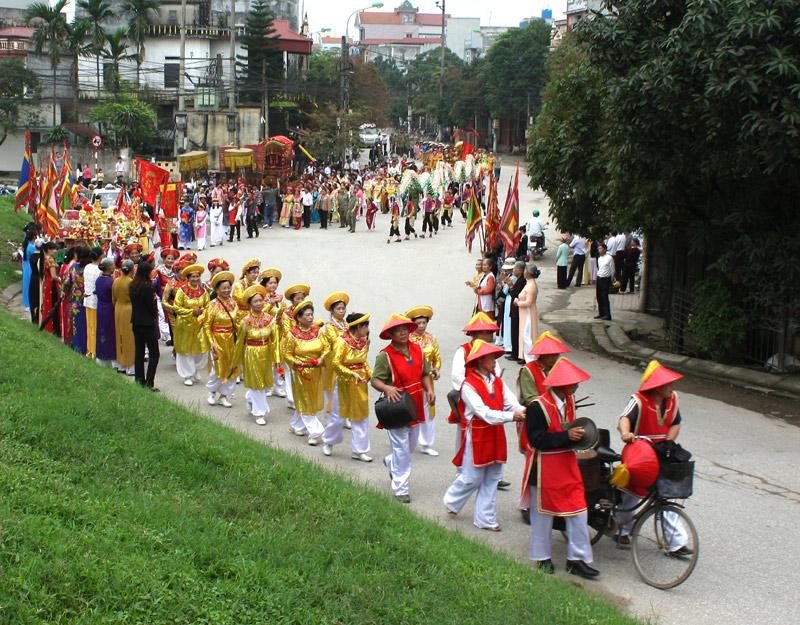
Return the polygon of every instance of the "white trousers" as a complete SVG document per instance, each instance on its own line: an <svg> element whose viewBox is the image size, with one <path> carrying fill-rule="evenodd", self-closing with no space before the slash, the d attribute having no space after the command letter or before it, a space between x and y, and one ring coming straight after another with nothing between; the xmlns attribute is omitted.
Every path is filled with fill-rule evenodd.
<svg viewBox="0 0 800 625"><path fill-rule="evenodd" d="M285 388L286 394L286 398L289 404L292 409L294 406L293 391L292 392L291 370L290 366L285 362L283 366L284 372Z"/></svg>
<svg viewBox="0 0 800 625"><path fill-rule="evenodd" d="M351 421L351 452L359 454L370 452L369 418L366 418L361 420ZM323 435L323 442L330 445L334 445L342 443L344 426L346 419L332 413L328 418L328 422Z"/></svg>
<svg viewBox="0 0 800 625"><path fill-rule="evenodd" d="M461 443L462 431L463 429L461 424L457 422L456 427L455 450L454 457L457 456L461 447ZM462 467L457 465L456 470L456 476L460 475L462 471Z"/></svg>
<svg viewBox="0 0 800 625"><path fill-rule="evenodd" d="M160 337L167 340L171 337L169 328L169 324L164 310L160 299L157 300L158 316L158 325L159 329Z"/></svg>
<svg viewBox="0 0 800 625"><path fill-rule="evenodd" d="M256 417L264 416L270 412L270 409L267 400L266 389L250 389L248 388L245 395L248 408L251 414ZM235 387L235 378L233 383Z"/></svg>
<svg viewBox="0 0 800 625"><path fill-rule="evenodd" d="M418 440L420 446L427 447L432 447L435 439L435 419L430 417L430 408L426 400L424 406L425 421L417 426L419 430Z"/></svg>
<svg viewBox="0 0 800 625"><path fill-rule="evenodd" d="M494 463L484 467L474 467L472 460L472 453L468 433L466 446L463 458L462 469L444 495L443 502L447 508L457 513L459 513L473 493L477 490L477 495L474 508L473 523L477 528L489 528L497 525L497 490L498 484L503 474L503 464Z"/></svg>
<svg viewBox="0 0 800 625"><path fill-rule="evenodd" d="M531 528L530 560L541 561L551 559L552 554L551 545L551 537L554 516L539 513L537 503L537 488L530 486L532 498L530 510ZM593 561L593 555L587 525L588 516L586 512L573 516L565 517L567 539L568 543L566 556L566 560L579 560L590 565Z"/></svg>
<svg viewBox="0 0 800 625"><path fill-rule="evenodd" d="M668 550L672 551L688 546L688 536L685 527L676 514L669 512L664 515L661 525L664 537L668 540ZM624 511L618 510L616 513L617 520L621 523L633 517L636 511L631 510L642 499L624 491L618 508L629 509ZM628 535L632 528L633 522L630 521L621 526L621 535Z"/></svg>
<svg viewBox="0 0 800 625"><path fill-rule="evenodd" d="M391 453L384 458L384 464L388 467L391 474L391 487L394 495L405 495L409 493L409 485L412 466L412 451L417 445L419 434L419 427L410 428L406 427L387 430L391 446Z"/></svg>
<svg viewBox="0 0 800 625"><path fill-rule="evenodd" d="M203 352L205 353L184 355L180 354L176 354L176 366L179 376L185 379L200 376L202 370L207 369L208 356L208 352Z"/></svg>
<svg viewBox="0 0 800 625"><path fill-rule="evenodd" d="M309 438L317 438L323 435L324 428L316 415L306 415L295 411L290 422L290 426L295 429L308 434Z"/></svg>
<svg viewBox="0 0 800 625"><path fill-rule="evenodd" d="M221 379L216 377L215 368L212 367L209 374L209 379L205 387L211 392L218 392L223 396L230 397L235 394L236 384L236 378L228 379Z"/></svg>
<svg viewBox="0 0 800 625"><path fill-rule="evenodd" d="M331 416L339 416L338 384L338 379L334 379L334 386L332 391L324 391L324 406L326 419L326 423L330 423Z"/></svg>
<svg viewBox="0 0 800 625"><path fill-rule="evenodd" d="M197 243L197 250L200 251L204 250L206 246L207 239L204 235L204 237L199 237L196 239Z"/></svg>
<svg viewBox="0 0 800 625"><path fill-rule="evenodd" d="M273 372L274 384L272 388L272 393L276 394L278 390L282 390L286 393L286 383L284 378L289 376L282 376L278 374L279 365L273 365Z"/></svg>

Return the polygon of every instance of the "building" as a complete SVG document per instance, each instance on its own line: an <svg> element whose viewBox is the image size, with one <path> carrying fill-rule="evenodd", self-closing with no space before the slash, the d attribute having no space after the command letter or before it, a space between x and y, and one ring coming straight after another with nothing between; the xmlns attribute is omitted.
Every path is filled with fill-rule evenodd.
<svg viewBox="0 0 800 625"><path fill-rule="evenodd" d="M571 32L578 24L582 20L592 15L592 11L607 12L605 0L567 0L567 4L565 12L566 20L566 32Z"/></svg>

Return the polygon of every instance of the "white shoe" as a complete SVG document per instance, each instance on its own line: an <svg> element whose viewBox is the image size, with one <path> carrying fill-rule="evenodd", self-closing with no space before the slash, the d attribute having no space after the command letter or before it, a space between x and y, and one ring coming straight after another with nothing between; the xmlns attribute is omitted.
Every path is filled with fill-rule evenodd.
<svg viewBox="0 0 800 625"><path fill-rule="evenodd" d="M351 423L350 419L346 419L344 425L342 426L346 429L351 429Z"/></svg>
<svg viewBox="0 0 800 625"><path fill-rule="evenodd" d="M365 462L372 462L373 458L365 453L357 453L353 452L351 455L351 458Z"/></svg>
<svg viewBox="0 0 800 625"><path fill-rule="evenodd" d="M255 422L256 424L262 426L266 425L266 420L263 416L260 416L256 417Z"/></svg>
<svg viewBox="0 0 800 625"><path fill-rule="evenodd" d="M193 382L191 378L185 378L184 381L184 385L189 386L193 386Z"/></svg>
<svg viewBox="0 0 800 625"><path fill-rule="evenodd" d="M330 456L332 452L333 448L332 445L326 443L324 444L323 445L323 454L326 456Z"/></svg>
<svg viewBox="0 0 800 625"><path fill-rule="evenodd" d="M238 376L236 379L236 383L237 385L241 383L241 376Z"/></svg>
<svg viewBox="0 0 800 625"><path fill-rule="evenodd" d="M439 452L432 448L427 446L422 446L421 449L421 453L426 454L433 457L439 456Z"/></svg>
<svg viewBox="0 0 800 625"><path fill-rule="evenodd" d="M285 391L281 389L279 389L278 388L277 393L278 396L283 398L287 396Z"/></svg>
<svg viewBox="0 0 800 625"><path fill-rule="evenodd" d="M295 435L298 436L302 437L307 435L307 432L297 429L294 428L290 426L289 429L290 432Z"/></svg>
<svg viewBox="0 0 800 625"><path fill-rule="evenodd" d="M272 397L273 395L273 391L270 389L269 388L266 392L266 396L268 397Z"/></svg>
<svg viewBox="0 0 800 625"><path fill-rule="evenodd" d="M319 445L321 441L321 437L316 437L312 438L309 438L308 443L311 446L315 446Z"/></svg>
<svg viewBox="0 0 800 625"><path fill-rule="evenodd" d="M288 408L291 410L295 410L295 405L293 401L287 402L288 404Z"/></svg>
<svg viewBox="0 0 800 625"><path fill-rule="evenodd" d="M213 405L212 406L217 404L216 393L217 392L209 392L208 400L207 400L209 405Z"/></svg>
<svg viewBox="0 0 800 625"><path fill-rule="evenodd" d="M200 382L201 380L201 378L199 374L195 373L192 377L195 382Z"/></svg>
<svg viewBox="0 0 800 625"><path fill-rule="evenodd" d="M228 408L232 407L232 403L228 400L227 396L221 396L218 403L222 406Z"/></svg>

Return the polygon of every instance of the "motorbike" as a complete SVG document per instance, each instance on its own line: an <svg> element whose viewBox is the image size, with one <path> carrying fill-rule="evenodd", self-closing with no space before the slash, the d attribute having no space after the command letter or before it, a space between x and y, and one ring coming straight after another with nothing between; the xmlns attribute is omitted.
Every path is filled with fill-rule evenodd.
<svg viewBox="0 0 800 625"><path fill-rule="evenodd" d="M530 254L531 260L536 261L543 257L545 251L547 251L544 232L540 236L535 238L532 242L532 246L530 246Z"/></svg>

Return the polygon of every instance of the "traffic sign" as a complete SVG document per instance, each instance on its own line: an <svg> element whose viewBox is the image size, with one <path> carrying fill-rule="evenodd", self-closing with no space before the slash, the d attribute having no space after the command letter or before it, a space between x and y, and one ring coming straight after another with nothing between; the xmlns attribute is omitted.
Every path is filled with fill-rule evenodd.
<svg viewBox="0 0 800 625"><path fill-rule="evenodd" d="M92 137L91 142L93 147L95 148L99 148L103 145L103 141L102 137L98 134L94 134Z"/></svg>

